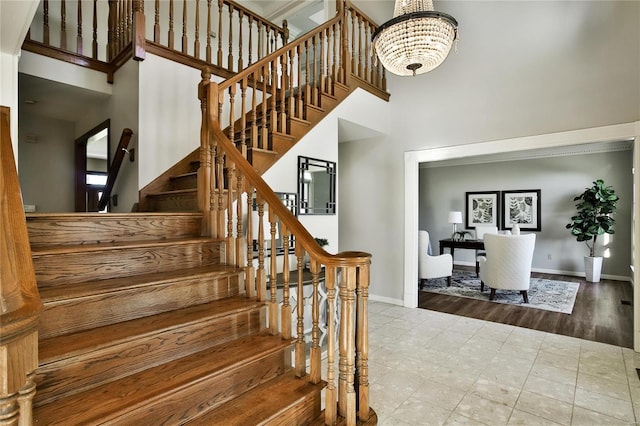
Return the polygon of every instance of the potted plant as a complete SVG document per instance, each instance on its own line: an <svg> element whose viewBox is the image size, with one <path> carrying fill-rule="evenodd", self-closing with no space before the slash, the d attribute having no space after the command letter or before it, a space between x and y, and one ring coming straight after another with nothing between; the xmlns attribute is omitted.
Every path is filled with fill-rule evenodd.
<svg viewBox="0 0 640 426"><path fill-rule="evenodd" d="M596 256L596 245L598 236L606 234L614 234L615 219L611 216L616 212L616 204L619 198L611 187L606 185L602 179L598 179L580 195L575 197L577 214L571 217L571 223L567 224L566 228L571 230L571 234L575 236L578 242L585 242L589 250L589 256L585 256L585 268L586 280L590 282L599 282L602 265L603 256Z"/></svg>

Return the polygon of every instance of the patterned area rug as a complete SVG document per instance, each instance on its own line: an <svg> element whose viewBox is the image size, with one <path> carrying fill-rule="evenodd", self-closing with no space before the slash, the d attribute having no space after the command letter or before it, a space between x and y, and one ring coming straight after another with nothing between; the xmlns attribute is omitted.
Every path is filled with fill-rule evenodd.
<svg viewBox="0 0 640 426"><path fill-rule="evenodd" d="M528 292L529 303L525 304L519 291L497 290L493 302L509 304L545 310L571 314L579 287L579 283L536 278L531 278L530 288ZM447 278L441 278L425 280L422 291L489 301L489 291L486 287L484 292L480 293L480 279L475 276L475 272L469 271L453 271L452 286L447 288Z"/></svg>

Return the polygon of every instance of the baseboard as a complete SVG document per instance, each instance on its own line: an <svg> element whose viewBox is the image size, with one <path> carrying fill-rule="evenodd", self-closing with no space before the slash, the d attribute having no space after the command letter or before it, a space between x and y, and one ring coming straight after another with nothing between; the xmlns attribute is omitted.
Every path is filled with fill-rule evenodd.
<svg viewBox="0 0 640 426"><path fill-rule="evenodd" d="M404 306L403 300L401 299L390 298L388 297L371 294L369 296L369 300L378 302L387 303L400 306Z"/></svg>
<svg viewBox="0 0 640 426"><path fill-rule="evenodd" d="M584 278L586 273L582 272L570 271L547 269L537 268L532 268L532 272L545 273L550 274L563 275L574 276ZM611 280L628 282L632 283L632 278L628 276L624 276L608 274L601 274L601 278ZM475 262L455 261L454 265L466 266L470 266L475 267Z"/></svg>

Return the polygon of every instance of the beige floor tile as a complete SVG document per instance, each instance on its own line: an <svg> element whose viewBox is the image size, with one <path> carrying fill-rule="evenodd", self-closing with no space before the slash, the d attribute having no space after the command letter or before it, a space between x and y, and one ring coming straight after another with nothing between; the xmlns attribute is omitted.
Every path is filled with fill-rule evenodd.
<svg viewBox="0 0 640 426"><path fill-rule="evenodd" d="M523 391L520 396L515 406L515 409L562 424L567 425L571 423L572 408L572 404L559 401L556 399L541 395L533 392Z"/></svg>
<svg viewBox="0 0 640 426"><path fill-rule="evenodd" d="M567 369L568 370L577 371L578 365L579 355L577 354L570 356L560 355L550 352L546 352L541 350L538 354L536 360L536 364L543 364L559 368Z"/></svg>
<svg viewBox="0 0 640 426"><path fill-rule="evenodd" d="M635 422L635 417L632 405L630 401L625 401L603 395L583 389L577 387L576 391L574 404L577 406L626 421Z"/></svg>
<svg viewBox="0 0 640 426"><path fill-rule="evenodd" d="M512 414L509 420L508 425L533 426L551 426L560 425L560 424L544 418L522 411L515 409Z"/></svg>
<svg viewBox="0 0 640 426"><path fill-rule="evenodd" d="M554 340L549 341L545 340L542 344L540 348L541 351L572 358L579 357L581 349L579 344L569 344L565 345L563 342L559 342Z"/></svg>
<svg viewBox="0 0 640 426"><path fill-rule="evenodd" d="M515 405L520 393L520 388L513 387L502 384L496 382L483 379L478 379L470 391L471 393L480 397L486 399L511 407Z"/></svg>
<svg viewBox="0 0 640 426"><path fill-rule="evenodd" d="M460 403L454 412L455 413L481 422L493 425L506 424L512 412L512 408L502 404L471 394L467 394Z"/></svg>
<svg viewBox="0 0 640 426"><path fill-rule="evenodd" d="M460 425L471 426L477 426L490 425L490 423L486 423L482 422L466 417L454 412L447 420L445 423L446 426L456 426Z"/></svg>
<svg viewBox="0 0 640 426"><path fill-rule="evenodd" d="M554 382L545 378L530 375L525 383L523 390L532 392L570 404L573 403L575 388L574 386Z"/></svg>
<svg viewBox="0 0 640 426"><path fill-rule="evenodd" d="M458 351L466 342L469 338L469 336L452 333L448 333L444 332L434 337L430 342L429 349L444 352L450 353L454 353Z"/></svg>
<svg viewBox="0 0 640 426"><path fill-rule="evenodd" d="M637 423L625 421L596 412L576 406L573 411L572 421L572 425L579 426L589 426L612 425L633 425Z"/></svg>
<svg viewBox="0 0 640 426"><path fill-rule="evenodd" d="M567 385L574 386L576 385L577 372L574 370L569 370L542 363L535 363L531 370L530 374L547 379L551 381Z"/></svg>
<svg viewBox="0 0 640 426"><path fill-rule="evenodd" d="M419 398L433 405L450 411L456 408L456 407L466 394L466 392L455 387L440 383L431 381L426 381L423 387L413 394L413 398Z"/></svg>
<svg viewBox="0 0 640 426"><path fill-rule="evenodd" d="M451 416L452 411L424 400L424 399L415 395L408 399L397 408L392 415L392 418L401 420L413 425L442 425Z"/></svg>
<svg viewBox="0 0 640 426"><path fill-rule="evenodd" d="M506 329L501 329L490 327L485 326L478 330L474 336L477 337L496 341L502 343L504 343L512 333L512 328Z"/></svg>
<svg viewBox="0 0 640 426"><path fill-rule="evenodd" d="M630 389L628 384L610 380L580 372L578 375L577 384L578 387L597 393L611 397L627 401L631 401Z"/></svg>
<svg viewBox="0 0 640 426"><path fill-rule="evenodd" d="M500 351L494 355L490 362L491 365L496 365L506 369L529 372L534 364L537 354L537 352L512 352L510 348L504 344Z"/></svg>
<svg viewBox="0 0 640 426"><path fill-rule="evenodd" d="M608 362L606 358L601 360L594 358L588 360L580 359L579 368L580 372L606 379L623 383L628 383L627 371L623 363L615 362Z"/></svg>
<svg viewBox="0 0 640 426"><path fill-rule="evenodd" d="M480 372L475 370L467 371L461 371L455 366L438 366L438 368L430 378L430 380L443 384L449 385L456 388L467 392L475 383L479 376Z"/></svg>
<svg viewBox="0 0 640 426"><path fill-rule="evenodd" d="M497 364L491 364L482 371L480 375L481 379L492 381L500 384L518 388L522 388L529 374L529 370L513 370L504 368L504 366Z"/></svg>

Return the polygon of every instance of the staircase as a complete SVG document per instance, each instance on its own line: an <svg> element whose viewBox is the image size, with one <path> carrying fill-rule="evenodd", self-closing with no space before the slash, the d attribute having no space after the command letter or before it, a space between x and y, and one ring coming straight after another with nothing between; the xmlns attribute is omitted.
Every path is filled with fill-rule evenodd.
<svg viewBox="0 0 640 426"><path fill-rule="evenodd" d="M225 241L200 236L202 214L193 213L153 214L31 214L26 217L40 297L44 305L39 332L39 366L36 376L37 391L34 401L34 424L45 425L131 424L142 425L175 424L306 424L320 415L320 392L324 386L296 377L290 366L292 341L267 331L265 303L246 297L243 269L222 265L221 258L225 251Z"/></svg>

